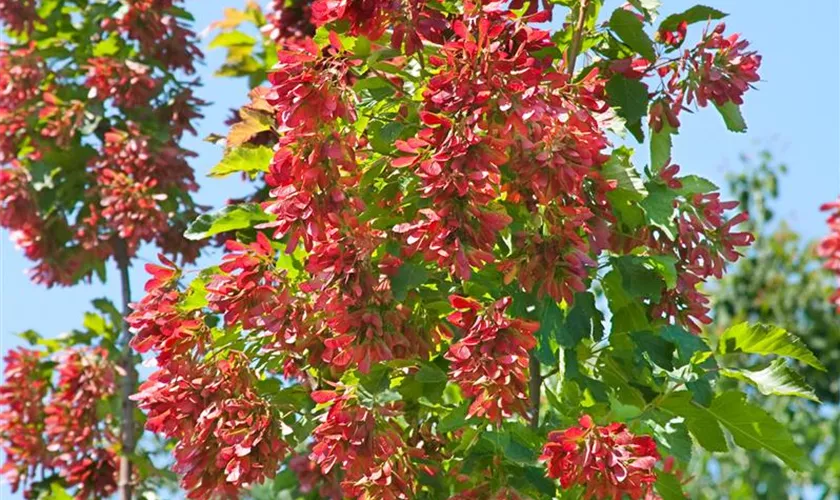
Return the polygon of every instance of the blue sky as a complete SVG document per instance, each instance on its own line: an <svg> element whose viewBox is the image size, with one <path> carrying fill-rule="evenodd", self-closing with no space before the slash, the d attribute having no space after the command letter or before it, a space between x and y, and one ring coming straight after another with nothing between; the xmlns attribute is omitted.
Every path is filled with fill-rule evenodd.
<svg viewBox="0 0 840 500"><path fill-rule="evenodd" d="M805 3L759 0L709 0L703 2L730 13L726 21L729 31L740 31L763 56L759 89L748 94L743 109L750 130L745 135L727 132L717 112L708 108L693 115L683 115L680 135L674 139L673 161L682 165L682 172L702 175L723 186L725 171L742 168L738 159L741 153L755 153L762 147L768 147L791 168L781 184L782 196L777 213L807 238L818 238L825 232L824 217L818 211L819 204L837 198L840 191L840 30L840 4L837 0L809 0ZM110 283L48 290L30 283L24 272L31 264L10 244L7 231L0 234L0 351L4 352L20 343L15 334L31 328L46 336L54 336L79 326L84 312L91 309L90 300L100 297L119 298L118 280L113 265L109 267ZM198 202L216 207L221 206L225 199L248 193L249 187L238 179L220 180L207 178L206 173L220 159L221 149L200 139L213 132L224 133L229 109L244 104L247 89L245 82L212 77L213 70L221 65L223 54L219 51L207 51L206 65L199 71L205 86L198 94L212 105L204 110L205 118L198 125L198 137L188 139L186 146L200 154L193 164L201 185ZM186 0L186 6L196 17L199 31L220 18L225 7L241 7L246 0ZM150 248L143 250L131 273L134 298L138 300L145 278L141 260L155 261L155 251ZM696 3L682 0L663 0L662 15L683 10ZM7 485L1 485L0 499L23 498L10 495ZM614 8L622 2L608 0L606 8ZM212 263L212 255L202 261Z"/></svg>

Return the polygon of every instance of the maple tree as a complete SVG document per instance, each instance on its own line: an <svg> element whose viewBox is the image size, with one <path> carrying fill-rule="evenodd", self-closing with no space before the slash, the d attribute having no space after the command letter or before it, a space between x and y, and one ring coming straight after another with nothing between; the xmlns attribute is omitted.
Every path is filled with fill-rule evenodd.
<svg viewBox="0 0 840 500"><path fill-rule="evenodd" d="M813 353L785 328L757 323L736 323L713 339L706 333L713 321L703 283L723 276L755 238L739 226L748 218L707 179L681 174L670 148L689 109L715 107L731 131L747 130L739 106L758 77L761 59L739 35L727 35L721 11L700 5L655 22L659 2L632 1L606 15L599 0L540 2L294 0L273 2L268 14L251 1L244 10L229 9L210 46L228 50L219 75L245 77L252 85L250 100L231 120L229 134L207 138L224 146L226 155L211 176L238 174L259 184L253 195L195 219L171 244L190 249L211 238L226 240L220 263L193 273L167 257L146 266L152 278L125 321L131 328L133 349L155 359L155 370L131 398L146 415L145 429L170 441L175 471L188 498L235 497L247 490L316 498L550 498L559 495L590 498L683 498L687 442L721 453L733 445L771 453L793 470L808 461L785 427L725 380L755 373L736 370L743 355L787 357L823 370ZM129 243L155 239L161 213L189 214L190 204L166 213L143 196L169 181L179 194L192 188L182 169L165 168L168 177L140 183L133 174L182 163L185 153L147 154L142 140L123 150L132 128L100 137L104 154L85 164L101 177L105 209L119 198L129 210L104 210L95 217ZM108 95L115 106L136 106L157 85L107 60L92 59L88 96ZM126 13L115 23L141 50L172 61L168 69L189 71L193 48L173 33L171 45L154 41L159 33ZM74 409L62 402L80 362L96 364L97 350L75 350L60 369L55 408L40 410L41 395L25 401L7 385L10 408L57 415ZM81 448L84 462L64 478L83 478L77 496L90 494L89 466L110 471L109 458ZM21 471L39 464L39 440L10 462ZM650 162L642 170L634 166L632 139L650 148ZM41 430L38 418L11 435L62 435L62 428ZM30 377L39 355L20 350L20 377ZM1 198L10 213L31 213L15 194ZM789 377L784 386L806 396L810 390L800 377ZM172 3L145 2L145 14ZM27 187L28 175L16 174L16 184ZM113 158L125 171L108 172ZM106 382L88 389L109 392Z"/></svg>

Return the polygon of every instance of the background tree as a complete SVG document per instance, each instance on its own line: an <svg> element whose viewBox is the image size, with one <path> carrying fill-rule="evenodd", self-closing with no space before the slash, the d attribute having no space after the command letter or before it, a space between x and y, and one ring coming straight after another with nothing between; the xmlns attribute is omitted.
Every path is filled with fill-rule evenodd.
<svg viewBox="0 0 840 500"><path fill-rule="evenodd" d="M105 281L105 262L113 257L120 272L123 312L127 312L131 296L127 271L141 244L150 243L185 262L193 262L202 246L181 237L187 223L197 215L190 193L197 188L188 159L192 154L178 145L184 133L191 132L201 102L192 95L198 82L190 79L201 56L189 23L192 17L172 0L91 1L87 0L0 2L4 44L0 44L0 223L33 264L31 279L47 286L70 286L95 276ZM22 485L31 498L68 487L80 498L102 497L118 489L121 499L131 498L135 483L154 473L146 451L134 451L142 421L129 397L136 391L136 355L128 348L129 330L111 302L102 299L94 304L100 313L86 315L83 330L56 340L45 340L32 331L24 335L34 346L11 351L6 358L6 382L2 389L0 427L7 459L2 470L15 489ZM142 467L132 470L132 460Z"/></svg>
<svg viewBox="0 0 840 500"><path fill-rule="evenodd" d="M766 395L779 392L765 384L771 377L774 365L770 365L757 386L747 380L738 383L739 373L730 384L739 384L751 392L750 397L786 426L803 449L812 450L810 457L815 466L804 473L792 473L777 461L762 454L743 450L720 456L700 451L691 472L696 479L689 484L690 496L715 497L721 491L728 491L730 498L777 498L781 494L788 498L836 497L840 492L840 423L837 412L839 382L836 375L840 369L840 317L828 298L836 286L832 272L823 267L816 250L818 242L804 242L796 232L783 221L777 221L773 208L787 167L776 162L768 151L761 151L755 158L743 157L744 172L730 177L729 189L750 213L749 228L756 236L756 242L728 275L713 287L714 335L719 335L731 326L744 321L773 323L796 333L824 364L829 375L822 374L805 365L796 367L814 386L813 401L794 398L777 398Z"/></svg>

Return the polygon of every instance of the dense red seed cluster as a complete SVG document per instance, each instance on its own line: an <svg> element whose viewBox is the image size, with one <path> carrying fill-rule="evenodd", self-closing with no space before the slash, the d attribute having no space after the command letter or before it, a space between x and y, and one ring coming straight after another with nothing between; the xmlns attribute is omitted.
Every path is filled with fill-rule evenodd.
<svg viewBox="0 0 840 500"><path fill-rule="evenodd" d="M523 416L527 415L527 392L529 357L528 352L537 344L533 334L540 324L509 318L504 315L511 299L501 299L486 310L475 300L452 295L449 302L457 311L448 317L449 321L463 331L463 336L450 347L445 357L450 361L450 378L460 385L465 394L474 399L467 415L483 416L497 423L517 412Z"/></svg>
<svg viewBox="0 0 840 500"><path fill-rule="evenodd" d="M101 99L113 99L115 106L127 108L136 108L140 106L148 106L149 103L158 92L158 82L150 75L151 69L141 64L104 57L89 59L88 76L84 84L91 89L90 97Z"/></svg>
<svg viewBox="0 0 840 500"><path fill-rule="evenodd" d="M703 326L711 323L709 300L697 287L711 278L722 278L726 262L734 262L740 258L739 248L748 246L755 240L752 233L733 230L741 223L747 220L748 216L745 212L728 218L726 212L737 207L738 201L721 201L719 193L692 195L688 201L688 208L681 211L677 219L677 233L673 240L659 230L649 233L647 245L665 255L677 254L679 260L676 265L678 276L676 288L665 292L660 303L654 305L652 312L654 316L674 320L695 333L699 333ZM673 178L679 170L679 166L671 165L660 172L661 181L680 187L679 181Z"/></svg>
<svg viewBox="0 0 840 500"><path fill-rule="evenodd" d="M129 38L138 42L143 53L161 62L170 70L182 70L190 74L195 72L195 63L203 57L195 42L194 33L177 18L166 12L176 4L179 0L127 0L121 17L107 19L102 26L107 29L115 28Z"/></svg>
<svg viewBox="0 0 840 500"><path fill-rule="evenodd" d="M4 408L0 414L0 434L3 440L3 450L7 458L0 471L15 493L23 483L25 489L28 482L35 480L35 475L39 466L51 459L44 436L44 400L49 389L49 382L43 378L40 366L44 360L41 352L23 348L10 350L4 357L4 384L0 389L0 407Z"/></svg>
<svg viewBox="0 0 840 500"><path fill-rule="evenodd" d="M564 490L578 485L585 486L584 498L617 499L621 498L642 499L651 491L656 479L654 467L660 457L653 439L647 436L636 436L629 432L624 424L616 423L597 427L588 415L580 419L580 425L563 430L550 433L541 460L546 461L549 477L559 479Z"/></svg>
<svg viewBox="0 0 840 500"><path fill-rule="evenodd" d="M743 96L760 78L758 73L761 63L761 57L757 52L748 50L749 42L741 38L739 34L724 36L725 24L720 23L710 32L704 32L700 42L694 47L684 51L680 57L669 64L659 66L657 73L664 81L666 88L663 98L655 103L650 113L651 124L656 131L660 130L663 117L675 128L679 126L678 116L686 104L696 103L702 107L708 106L709 101L718 106L723 106L728 103L743 104ZM680 45L684 38L684 28L681 24L677 32L660 34L667 43Z"/></svg>
<svg viewBox="0 0 840 500"><path fill-rule="evenodd" d="M270 39L279 43L284 44L305 38L314 35L316 27L310 22L311 10L311 0L272 0L267 16L268 24L262 28L263 32L267 33Z"/></svg>
<svg viewBox="0 0 840 500"><path fill-rule="evenodd" d="M140 352L155 351L158 368L140 388L133 398L148 415L146 429L178 441L174 453L175 471L182 475L182 485L189 493L189 498L201 498L216 495L234 498L243 485L260 483L267 477L273 477L288 448L282 439L282 426L268 403L253 390L253 376L243 356L235 353L217 361L203 361L201 357L210 332L200 311L185 311L182 307L182 296L176 288L180 273L175 264L161 256L164 266L150 264L145 268L153 275L146 286L147 294L127 319L135 334L131 345Z"/></svg>
<svg viewBox="0 0 840 500"><path fill-rule="evenodd" d="M48 401L44 410L45 418L44 423L48 449L54 455L49 466L56 468L69 485L81 487L77 498L88 498L92 496L107 496L116 491L116 438L112 422L102 419L97 410L99 404L116 394L116 374L114 365L108 358L108 352L101 348L79 348L59 352L57 369L58 379L56 389Z"/></svg>
<svg viewBox="0 0 840 500"><path fill-rule="evenodd" d="M281 430L268 403L253 392L250 375L243 359L237 355L213 364L200 363L184 358L155 373L145 382L133 398L148 415L147 429L178 441L174 451L175 471L182 475L181 485L188 491L188 498L203 498L219 496L235 499L241 486L260 483L267 477L273 477L288 448L282 440Z"/></svg>
<svg viewBox="0 0 840 500"><path fill-rule="evenodd" d="M392 418L399 414L399 409L393 405L385 405L370 409L360 405L354 396L348 394L340 395L333 391L316 391L311 394L317 403L331 403L328 411L322 416L320 425L313 431L313 444L310 459L320 467L323 474L329 474L335 466L343 473L342 490L346 498L358 498L413 499L416 471L412 461L423 456L422 449L407 447L402 437L402 430Z"/></svg>
<svg viewBox="0 0 840 500"><path fill-rule="evenodd" d="M824 267L840 277L840 200L821 205L821 210L830 213L827 222L829 229L829 233L820 243L817 249L818 255L825 260ZM840 287L832 294L830 299L832 303L836 305L840 312Z"/></svg>
<svg viewBox="0 0 840 500"><path fill-rule="evenodd" d="M316 492L322 498L332 500L341 500L343 497L340 482L337 478L338 476L334 470L327 474L323 473L319 465L310 458L311 451L303 454L296 455L290 458L288 466L293 471L297 478L299 484L298 489L305 494Z"/></svg>
<svg viewBox="0 0 840 500"><path fill-rule="evenodd" d="M31 23L37 18L37 14L35 0L0 0L0 19L14 31L25 31L31 27Z"/></svg>

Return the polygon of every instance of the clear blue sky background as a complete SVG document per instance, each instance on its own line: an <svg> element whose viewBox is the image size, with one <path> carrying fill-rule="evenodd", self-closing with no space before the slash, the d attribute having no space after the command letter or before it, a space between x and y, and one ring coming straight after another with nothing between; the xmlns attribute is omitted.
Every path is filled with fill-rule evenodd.
<svg viewBox="0 0 840 500"><path fill-rule="evenodd" d="M709 4L732 14L727 19L728 31L740 31L764 57L760 73L762 78L757 91L749 92L743 111L749 126L748 134L734 134L726 131L718 114L711 108L692 115L683 115L681 133L675 138L674 161L683 166L683 172L702 175L722 185L726 171L741 168L738 158L741 153L755 153L761 147L770 147L791 169L781 184L782 196L778 213L807 238L816 238L825 233L824 218L818 211L819 204L834 199L840 192L840 20L840 2L836 0L811 0L796 2L776 0L705 0ZM31 328L46 336L54 336L79 326L84 312L91 309L90 300L100 297L119 298L118 280L112 265L108 268L111 282L48 290L30 283L24 272L31 264L9 243L8 232L0 233L0 351L4 352L20 343L15 334ZM207 51L207 60L200 73L205 85L198 95L212 104L204 110L205 118L198 125L199 137L188 139L186 146L200 154L193 164L201 184L198 201L219 208L227 198L249 193L249 187L235 178L223 181L206 178L206 173L220 158L220 148L200 140L212 132L225 132L224 121L230 109L244 103L247 90L244 82L212 77L213 70L221 65L223 54L219 51ZM245 0L186 0L186 6L196 17L198 31L221 18L225 7L241 7ZM145 278L141 262L137 262L131 272L135 300L139 298ZM662 15L683 10L696 3L683 0L663 0ZM1 499L22 498L10 494L7 484L0 487ZM155 251L149 248L141 252L141 259L155 261ZM620 1L608 1L606 8L615 8ZM206 263L212 262L214 255L202 259Z"/></svg>

